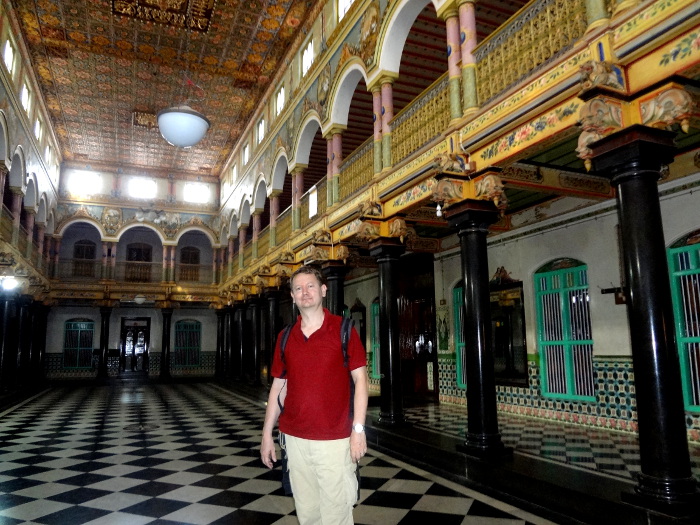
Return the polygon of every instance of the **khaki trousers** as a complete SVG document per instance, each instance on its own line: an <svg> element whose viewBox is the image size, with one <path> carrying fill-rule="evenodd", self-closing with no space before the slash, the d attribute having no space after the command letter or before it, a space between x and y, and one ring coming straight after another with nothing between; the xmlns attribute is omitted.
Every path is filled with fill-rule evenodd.
<svg viewBox="0 0 700 525"><path fill-rule="evenodd" d="M290 480L294 497L297 516L301 525L353 525L352 511L357 498L357 481L354 464L350 458L349 438L337 440L308 440L286 435L286 442Z"/></svg>

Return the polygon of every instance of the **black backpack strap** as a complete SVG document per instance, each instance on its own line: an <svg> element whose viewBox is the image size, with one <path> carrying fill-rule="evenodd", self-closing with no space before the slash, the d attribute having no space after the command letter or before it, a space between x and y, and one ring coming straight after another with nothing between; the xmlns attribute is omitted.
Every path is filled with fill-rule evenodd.
<svg viewBox="0 0 700 525"><path fill-rule="evenodd" d="M344 366L347 368L349 364L348 345L351 332L351 329L353 325L353 321L351 318L343 317L341 325L341 342L344 361Z"/></svg>
<svg viewBox="0 0 700 525"><path fill-rule="evenodd" d="M285 378L286 374L285 348L290 334L294 324L287 324L283 330L281 335L280 346L280 354L281 360L285 368L282 374L281 378Z"/></svg>

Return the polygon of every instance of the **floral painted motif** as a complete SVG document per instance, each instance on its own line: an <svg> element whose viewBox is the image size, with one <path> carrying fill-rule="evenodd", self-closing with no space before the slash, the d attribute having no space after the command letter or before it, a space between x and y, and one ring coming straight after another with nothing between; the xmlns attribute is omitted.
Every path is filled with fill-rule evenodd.
<svg viewBox="0 0 700 525"><path fill-rule="evenodd" d="M573 102L566 107L558 109L524 125L503 137L488 148L481 154L481 158L487 161L495 157L499 154L519 146L532 140L546 130L555 127L566 118L578 112L579 103Z"/></svg>
<svg viewBox="0 0 700 525"><path fill-rule="evenodd" d="M700 51L700 32L693 32L685 37L671 50L663 55L658 65L665 66L680 59L684 59L691 55L694 52Z"/></svg>
<svg viewBox="0 0 700 525"><path fill-rule="evenodd" d="M431 178L420 183L396 197L393 203L393 207L400 208L410 203L416 202L430 193L431 193L437 184L437 180Z"/></svg>

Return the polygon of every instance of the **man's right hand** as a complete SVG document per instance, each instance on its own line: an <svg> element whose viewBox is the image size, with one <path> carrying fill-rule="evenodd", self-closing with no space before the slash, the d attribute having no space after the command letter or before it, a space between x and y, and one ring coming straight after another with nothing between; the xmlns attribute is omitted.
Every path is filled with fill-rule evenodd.
<svg viewBox="0 0 700 525"><path fill-rule="evenodd" d="M274 440L271 435L263 435L260 450L262 462L270 469L273 468L275 462L277 461Z"/></svg>

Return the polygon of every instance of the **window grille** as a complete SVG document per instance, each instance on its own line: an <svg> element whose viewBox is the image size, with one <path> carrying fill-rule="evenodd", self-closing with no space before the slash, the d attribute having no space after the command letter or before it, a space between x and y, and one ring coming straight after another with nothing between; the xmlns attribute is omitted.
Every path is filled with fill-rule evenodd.
<svg viewBox="0 0 700 525"><path fill-rule="evenodd" d="M465 361L466 357L465 352L465 345L463 331L465 313L464 310L464 289L462 285L458 285L453 290L453 307L454 331L456 366L456 380L458 388L465 389L467 384Z"/></svg>
<svg viewBox="0 0 700 525"><path fill-rule="evenodd" d="M682 385L686 409L695 412L700 412L700 244L693 244L700 236L700 232L682 240L679 246L674 247L669 250L669 264L671 275L673 305L675 320L677 344L681 369Z"/></svg>
<svg viewBox="0 0 700 525"><path fill-rule="evenodd" d="M560 259L535 274L538 332L538 344L540 351L543 395L553 397L571 399L593 400L595 393L593 359L593 343L591 330L589 296L586 265L569 259Z"/></svg>
<svg viewBox="0 0 700 525"><path fill-rule="evenodd" d="M82 369L87 369L92 367L93 355L93 346L94 322L88 319L72 319L65 322L63 356L63 364L64 368Z"/></svg>
<svg viewBox="0 0 700 525"><path fill-rule="evenodd" d="M194 320L180 320L175 325L175 343L171 362L174 367L188 367L200 365L201 337L201 322Z"/></svg>

